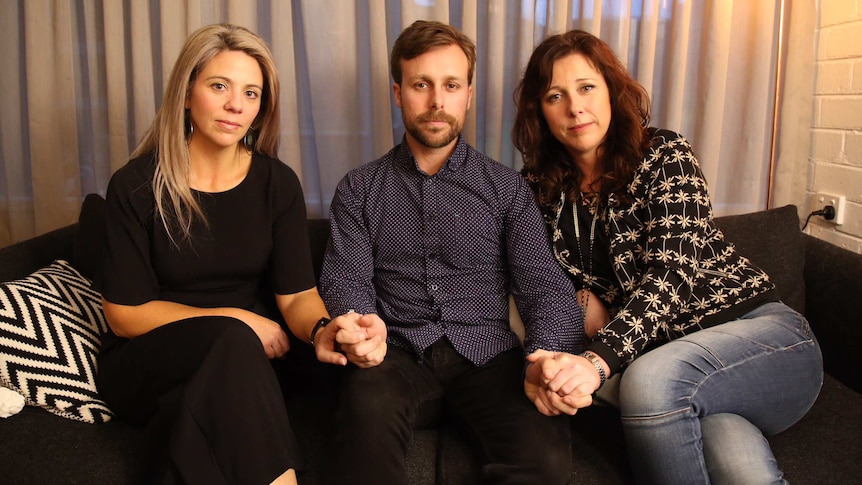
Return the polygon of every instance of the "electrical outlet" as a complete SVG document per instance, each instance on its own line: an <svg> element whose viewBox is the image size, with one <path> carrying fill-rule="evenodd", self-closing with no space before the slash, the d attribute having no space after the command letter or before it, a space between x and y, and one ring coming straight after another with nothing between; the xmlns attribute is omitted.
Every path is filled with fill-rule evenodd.
<svg viewBox="0 0 862 485"><path fill-rule="evenodd" d="M846 197L842 195L836 195L827 193L817 192L815 199L815 206L813 210L821 210L824 206L831 205L835 210L835 217L827 221L840 226L844 222Z"/></svg>

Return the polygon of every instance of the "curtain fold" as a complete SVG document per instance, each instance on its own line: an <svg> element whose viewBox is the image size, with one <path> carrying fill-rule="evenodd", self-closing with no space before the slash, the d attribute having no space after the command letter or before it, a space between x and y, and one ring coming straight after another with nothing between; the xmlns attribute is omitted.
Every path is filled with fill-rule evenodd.
<svg viewBox="0 0 862 485"><path fill-rule="evenodd" d="M19 77L7 74L0 77L0 91L4 109L0 110L0 191L0 247L25 238L35 233L29 163L29 144L23 142L28 137L26 103L26 86ZM21 44L20 31L23 15L18 2L13 2L5 8L4 15L0 16L0 41L2 45L11 46ZM11 72L24 72L25 55L20 49L6 49L4 55Z"/></svg>
<svg viewBox="0 0 862 485"><path fill-rule="evenodd" d="M104 33L103 37L96 37L96 42L104 47L103 59L105 92L107 96L107 124L106 131L108 135L107 153L109 157L108 172L112 173L124 163L130 152L130 148L134 143L132 130L133 122L130 116L129 104L130 100L128 85L129 70L127 67L131 61L126 55L127 38L123 5L120 0L104 0L101 22ZM98 190L106 190L107 178L103 176L99 180ZM94 156L102 151L98 145L94 145L90 153ZM110 43L104 40L110 38Z"/></svg>
<svg viewBox="0 0 862 485"><path fill-rule="evenodd" d="M43 47L26 51L27 107L28 118L22 121L29 125L30 175L33 186L33 214L34 228L37 233L46 232L76 218L80 199L80 177L78 171L78 95L81 86L76 81L73 68L73 13L70 3L44 0L24 3L25 37L27 45Z"/></svg>
<svg viewBox="0 0 862 485"><path fill-rule="evenodd" d="M636 0L152 0L131 2L126 0L36 0L4 3L0 27L9 72L0 78L0 192L0 247L75 221L81 200L88 192L104 193L111 174L124 163L153 120L170 70L187 35L203 24L233 22L256 31L270 43L281 78L281 159L296 171L303 185L310 217L326 216L336 184L348 170L382 155L403 137L404 128L393 100L388 55L401 30L418 18L450 22L477 41L479 58L474 80L474 98L463 132L468 141L502 163L517 169L522 164L510 141L515 108L512 95L534 46L547 35L579 27L605 39L653 97L653 125L677 130L690 139L709 182L717 215L764 209L768 187L779 0L736 1ZM800 170L791 168L790 176L799 177Z"/></svg>

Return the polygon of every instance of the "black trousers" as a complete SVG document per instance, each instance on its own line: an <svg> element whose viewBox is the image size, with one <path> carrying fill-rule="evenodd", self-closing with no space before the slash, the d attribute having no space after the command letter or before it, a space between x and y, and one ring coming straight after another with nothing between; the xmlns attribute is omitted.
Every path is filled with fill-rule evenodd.
<svg viewBox="0 0 862 485"><path fill-rule="evenodd" d="M467 434L476 444L485 461L482 470L483 483L536 484L548 485L567 483L571 472L571 442L568 421L565 416L549 417L540 414L524 394L522 375L524 362L522 349L514 349L499 355L483 366L476 366L458 354L447 339L443 338L428 349L421 361L402 349L390 346L382 364L370 369L353 368L345 375L341 389L336 431L330 456L333 461L326 469L328 484L390 485L407 483L406 450L414 428L429 424L424 418L435 415L434 408L448 412L461 422Z"/></svg>
<svg viewBox="0 0 862 485"><path fill-rule="evenodd" d="M268 484L288 469L299 467L299 451L292 433L279 383L255 333L241 321L226 317L200 317L171 323L136 338L115 345L100 354L98 383L101 396L119 418L147 425L147 456L142 483Z"/></svg>

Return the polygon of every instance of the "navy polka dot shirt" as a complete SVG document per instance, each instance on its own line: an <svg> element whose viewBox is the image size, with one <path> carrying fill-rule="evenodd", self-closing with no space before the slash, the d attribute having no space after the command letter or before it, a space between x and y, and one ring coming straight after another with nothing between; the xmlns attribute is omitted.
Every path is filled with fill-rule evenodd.
<svg viewBox="0 0 862 485"><path fill-rule="evenodd" d="M377 313L387 325L389 343L413 352L420 360L425 349L442 337L447 337L459 353L479 366L504 351L521 345L509 326L508 295L512 293L526 328L525 345L527 352L539 349L580 353L585 345L583 319L573 286L552 256L544 224L529 187L518 173L490 159L459 139L453 155L433 177L420 171L405 141L381 158L349 172L339 183L330 212L331 235L324 261L320 284L320 292L332 316L352 310L362 313Z"/></svg>

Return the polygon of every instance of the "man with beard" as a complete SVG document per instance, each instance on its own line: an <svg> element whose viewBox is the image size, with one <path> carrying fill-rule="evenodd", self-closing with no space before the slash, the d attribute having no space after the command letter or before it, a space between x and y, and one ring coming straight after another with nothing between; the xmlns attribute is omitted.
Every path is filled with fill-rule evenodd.
<svg viewBox="0 0 862 485"><path fill-rule="evenodd" d="M549 406L556 393L539 391L544 377L525 361L525 350L581 352L585 342L583 320L574 289L552 257L542 219L527 184L516 172L479 153L462 139L461 132L473 92L472 81L476 55L473 42L454 28L437 22L418 21L401 33L393 48L390 63L395 101L401 110L406 133L402 142L383 157L349 172L338 186L330 212L331 234L320 281L321 294L332 316L352 314L329 324L324 318L310 334L320 361L344 365L350 364L342 384L327 480L334 484L407 484L405 454L414 428L429 425L443 410L460 423L484 460L483 480L489 483L566 484L572 471L568 422L541 414L536 407ZM509 325L509 294L513 296L526 327L523 347ZM533 404L524 394L532 388Z"/></svg>

